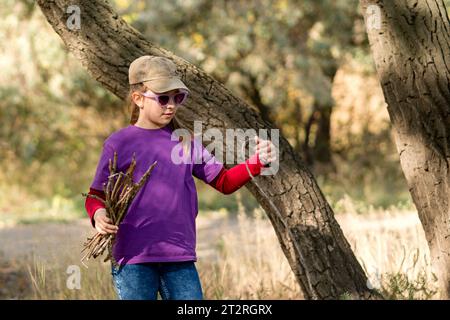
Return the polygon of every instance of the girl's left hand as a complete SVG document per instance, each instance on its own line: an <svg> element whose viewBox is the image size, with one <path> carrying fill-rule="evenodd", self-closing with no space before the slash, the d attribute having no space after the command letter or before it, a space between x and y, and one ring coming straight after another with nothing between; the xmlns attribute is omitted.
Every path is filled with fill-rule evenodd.
<svg viewBox="0 0 450 320"><path fill-rule="evenodd" d="M256 153L258 153L260 161L263 165L267 165L267 164L275 161L276 159L276 149L273 143L269 140L263 140L261 139L257 136L255 136L256 149Z"/></svg>

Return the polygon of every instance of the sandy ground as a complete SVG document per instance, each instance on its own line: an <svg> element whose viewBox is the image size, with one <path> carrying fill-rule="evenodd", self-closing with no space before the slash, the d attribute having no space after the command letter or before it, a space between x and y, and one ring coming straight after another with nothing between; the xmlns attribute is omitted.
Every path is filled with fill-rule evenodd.
<svg viewBox="0 0 450 320"><path fill-rule="evenodd" d="M81 246L87 237L92 235L96 232L91 226L87 219L81 219L66 223L44 223L25 225L18 225L0 229L0 241L1 245L0 250L3 260L19 259L27 256L41 258L46 260L61 252L69 250L75 252L81 250ZM235 223L223 217L203 218L198 216L197 221L197 253L199 258L214 255L215 250L214 246L220 238L221 234L229 229L234 227Z"/></svg>
<svg viewBox="0 0 450 320"><path fill-rule="evenodd" d="M95 233L87 218L65 223L43 223L6 227L0 228L0 299L20 298L24 296L30 285L27 270L22 270L16 266L24 259L31 261L35 260L46 261L54 261L61 252L80 252L84 241ZM197 221L197 253L198 259L217 259L217 251L215 247L222 234L235 226L236 222L220 216L205 218L198 216Z"/></svg>

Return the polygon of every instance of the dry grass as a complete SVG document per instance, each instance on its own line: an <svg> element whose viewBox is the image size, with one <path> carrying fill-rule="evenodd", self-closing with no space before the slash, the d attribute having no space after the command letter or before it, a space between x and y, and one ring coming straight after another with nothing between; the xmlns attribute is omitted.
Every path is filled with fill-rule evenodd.
<svg viewBox="0 0 450 320"><path fill-rule="evenodd" d="M256 209L250 214L246 214L241 205L237 217L231 218L223 211L200 214L197 220L198 234L198 260L197 265L206 299L302 299L301 293L289 266L282 252L271 224L261 209ZM363 216L353 212L351 200L345 200L342 213L337 214L337 218L357 257L367 271L372 285L380 289L390 299L428 299L433 297L433 288L434 282L429 261L429 254L424 235L415 212L395 209L380 211L372 210ZM88 234L93 232L86 220L76 221L70 224L54 224L53 228L59 228L59 233L43 229L43 225L27 225L20 228L35 228L42 230L26 240L36 245L25 255L19 255L14 258L14 270L22 270L16 277L21 277L20 293L14 293L14 289L0 291L0 298L39 299L116 299L108 264L97 261L91 261L87 270L81 265L77 254L81 241ZM71 265L80 265L81 277L81 289L73 290L67 288L67 268ZM9 242L15 245L6 255L4 259L23 247L17 240L23 238L20 234L11 233L8 237L15 237ZM0 241L8 246L4 239L7 232L12 232L11 228L0 229ZM24 290L24 278L27 278L28 290ZM43 238L43 234L47 234L47 243ZM26 229L23 233L30 234L30 229Z"/></svg>
<svg viewBox="0 0 450 320"><path fill-rule="evenodd" d="M344 198L343 203L344 213L338 214L336 217L346 237L369 278L370 285L381 290L385 297L391 299L425 299L436 298L436 280L430 264L430 254L423 229L416 211L399 210L395 208L384 210L369 209L364 215L356 214L352 201Z"/></svg>

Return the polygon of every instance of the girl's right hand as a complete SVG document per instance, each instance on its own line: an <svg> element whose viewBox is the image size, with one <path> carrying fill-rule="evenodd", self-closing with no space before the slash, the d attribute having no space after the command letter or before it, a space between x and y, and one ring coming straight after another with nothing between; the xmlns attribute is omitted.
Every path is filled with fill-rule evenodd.
<svg viewBox="0 0 450 320"><path fill-rule="evenodd" d="M95 224L95 228L98 232L102 234L113 233L117 233L118 229L118 227L113 224L111 224L111 219L107 217L107 213L105 208L100 208L95 212L94 217Z"/></svg>
<svg viewBox="0 0 450 320"><path fill-rule="evenodd" d="M260 138L257 136L255 136L256 150L259 156L260 161L264 166L270 163L275 161L277 159L276 154L276 148L274 144L269 140L264 140Z"/></svg>

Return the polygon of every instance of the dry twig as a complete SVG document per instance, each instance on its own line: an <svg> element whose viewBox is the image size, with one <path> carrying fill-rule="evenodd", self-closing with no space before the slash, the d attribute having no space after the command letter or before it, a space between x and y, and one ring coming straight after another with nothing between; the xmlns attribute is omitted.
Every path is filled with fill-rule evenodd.
<svg viewBox="0 0 450 320"><path fill-rule="evenodd" d="M131 164L125 173L121 172L117 172L117 154L115 151L113 163L109 158L109 169L110 173L106 187L104 185L105 200L95 195L82 193L83 196L97 199L104 203L107 212L107 216L112 220L112 224L118 226L122 221L129 206L138 192L146 182L157 161L152 164L136 184L133 180L133 175L136 165L135 153L133 153ZM118 266L112 254L112 248L115 238L115 234L110 233L104 234L97 232L94 236L90 237L83 245L83 249L80 253L86 252L80 261L89 260L91 257L96 258L104 253L106 248L108 248L108 253L104 261L105 262L111 259L111 263Z"/></svg>

